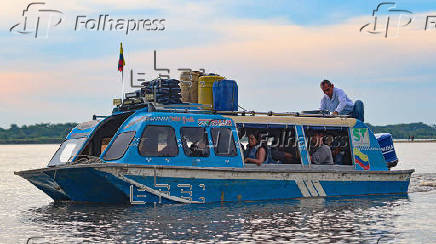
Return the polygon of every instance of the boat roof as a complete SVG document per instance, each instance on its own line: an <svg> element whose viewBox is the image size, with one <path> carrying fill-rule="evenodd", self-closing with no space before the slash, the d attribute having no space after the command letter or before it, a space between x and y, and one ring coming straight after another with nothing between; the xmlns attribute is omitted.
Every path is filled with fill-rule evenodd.
<svg viewBox="0 0 436 244"><path fill-rule="evenodd" d="M157 116L165 116L163 117L172 116L191 116L194 118L214 119L225 118L232 119L235 124L265 124L288 125L298 125L321 126L354 127L358 121L354 118L340 116L334 117L321 115L299 114L288 115L283 113L281 114L270 113L273 115L266 115L266 113L260 114L262 113L247 112L250 114L244 115L235 115L209 111L205 110L189 110L169 108L165 110L149 111L146 109L142 109L136 110L136 113L131 117L141 117L145 115L154 117Z"/></svg>
<svg viewBox="0 0 436 244"><path fill-rule="evenodd" d="M349 127L353 127L356 123L356 119L352 118L345 118L337 117L333 118L311 117L286 116L285 116L222 116L231 119L236 123L247 123L270 124L284 124L305 125L340 126Z"/></svg>

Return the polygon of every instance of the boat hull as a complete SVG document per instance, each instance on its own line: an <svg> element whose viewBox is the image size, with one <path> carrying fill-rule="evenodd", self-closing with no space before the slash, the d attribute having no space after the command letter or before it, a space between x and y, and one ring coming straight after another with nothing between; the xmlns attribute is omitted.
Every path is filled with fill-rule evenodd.
<svg viewBox="0 0 436 244"><path fill-rule="evenodd" d="M413 170L395 171L322 170L318 169L290 169L282 168L278 169L258 168L218 168L155 166L116 164L86 164L16 172L22 177L28 180L56 201L62 201L66 200L84 202L128 203L133 204L162 203L201 203L227 201L250 201L315 197L326 197L389 194L406 194Z"/></svg>

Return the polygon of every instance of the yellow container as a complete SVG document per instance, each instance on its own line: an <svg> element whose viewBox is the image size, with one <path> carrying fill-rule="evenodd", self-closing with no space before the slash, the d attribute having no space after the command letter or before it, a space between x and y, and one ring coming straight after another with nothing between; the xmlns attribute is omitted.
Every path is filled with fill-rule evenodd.
<svg viewBox="0 0 436 244"><path fill-rule="evenodd" d="M202 76L199 78L198 89L198 102L199 104L210 105L210 109L212 109L213 103L213 92L212 87L213 89L213 83L216 81L225 79L226 78L217 75L214 75L210 76Z"/></svg>

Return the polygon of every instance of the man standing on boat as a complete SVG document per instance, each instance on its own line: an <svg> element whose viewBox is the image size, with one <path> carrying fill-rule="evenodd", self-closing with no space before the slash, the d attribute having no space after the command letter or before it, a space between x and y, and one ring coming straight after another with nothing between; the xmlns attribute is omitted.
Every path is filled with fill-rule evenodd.
<svg viewBox="0 0 436 244"><path fill-rule="evenodd" d="M357 100L353 103L342 89L334 87L334 85L328 80L323 80L320 85L321 88L325 94L321 101L321 105L320 110L326 110L330 112L334 115L349 115L354 118L358 119L363 122L364 120L364 110L363 101Z"/></svg>

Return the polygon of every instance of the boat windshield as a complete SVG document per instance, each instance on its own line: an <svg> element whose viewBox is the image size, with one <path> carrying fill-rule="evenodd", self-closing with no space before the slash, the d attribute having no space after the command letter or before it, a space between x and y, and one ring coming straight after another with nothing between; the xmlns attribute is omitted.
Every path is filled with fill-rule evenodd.
<svg viewBox="0 0 436 244"><path fill-rule="evenodd" d="M54 155L50 161L48 165L49 167L52 166L62 165L68 163L66 162L71 162L75 155L76 156L78 152L83 146L87 139L87 137L82 137L84 138L71 139L64 141Z"/></svg>

